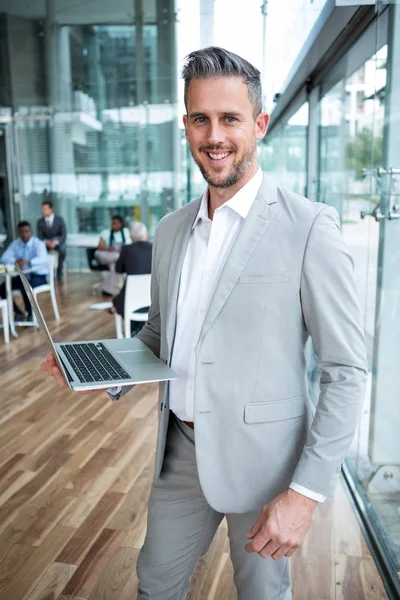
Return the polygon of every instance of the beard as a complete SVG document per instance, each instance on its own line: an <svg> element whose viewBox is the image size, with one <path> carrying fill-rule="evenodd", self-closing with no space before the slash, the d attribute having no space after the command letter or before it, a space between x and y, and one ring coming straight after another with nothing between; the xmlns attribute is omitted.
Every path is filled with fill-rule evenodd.
<svg viewBox="0 0 400 600"><path fill-rule="evenodd" d="M257 150L255 141L253 146L248 148L245 152L243 158L234 162L230 171L223 180L216 179L214 175L209 172L200 160L196 158L194 152L190 149L193 158L200 170L206 182L211 186L215 188L228 188L237 184L246 174L253 161ZM199 151L217 152L222 150L220 148L200 147ZM222 172L224 167L216 168L215 172Z"/></svg>

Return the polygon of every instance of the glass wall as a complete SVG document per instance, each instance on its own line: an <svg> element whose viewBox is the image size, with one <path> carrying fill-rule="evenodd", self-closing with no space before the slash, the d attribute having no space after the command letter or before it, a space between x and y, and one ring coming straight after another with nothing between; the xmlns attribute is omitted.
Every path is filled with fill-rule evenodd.
<svg viewBox="0 0 400 600"><path fill-rule="evenodd" d="M276 182L290 189L303 196L307 196L307 146L309 111L309 105L306 101L289 117L276 127L271 135L267 135L259 146L259 161L261 168L271 175Z"/></svg>
<svg viewBox="0 0 400 600"><path fill-rule="evenodd" d="M260 165L279 183L299 193L335 207L340 215L343 236L354 260L354 270L364 322L368 353L369 369L367 388L359 427L344 468L365 523L386 565L389 585L400 594L400 392L400 142L400 2L390 2L389 6L377 5L374 20L352 44L349 50L314 84L311 76L300 93L308 100L301 105L295 100L259 147ZM319 375L311 345L308 360L308 372L312 399L316 403L319 393Z"/></svg>
<svg viewBox="0 0 400 600"><path fill-rule="evenodd" d="M354 268L364 319L369 361L369 377L360 426L346 463L367 521L378 546L382 549L394 587L400 572L400 418L399 404L400 374L399 366L400 346L400 171L399 116L400 84L398 76L400 65L400 6L393 4L381 13L374 24L354 46L342 62L344 76L337 78L340 67L322 83L322 95L319 105L320 128L319 143L319 201L332 205L337 209L341 218L343 235L354 259ZM335 83L329 85L331 77Z"/></svg>
<svg viewBox="0 0 400 600"><path fill-rule="evenodd" d="M10 122L14 148L12 171L7 173L18 218L25 218L35 223L40 214L40 204L45 199L52 199L57 213L64 217L68 227L69 245L93 245L99 231L106 227L112 214L118 213L130 220L142 220L152 233L162 216L179 206L185 199L185 181L180 160L180 137L178 127L174 0L132 0L129 7L121 0L109 5L99 3L68 5L62 0L49 0L40 12L39 4L10 3L0 0L0 46L1 64L0 121ZM69 252L68 267L75 266L74 255Z"/></svg>

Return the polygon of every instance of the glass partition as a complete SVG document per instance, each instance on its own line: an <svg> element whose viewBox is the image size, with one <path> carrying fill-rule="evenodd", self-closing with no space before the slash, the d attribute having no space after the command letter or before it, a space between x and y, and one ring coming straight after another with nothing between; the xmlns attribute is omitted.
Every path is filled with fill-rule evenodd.
<svg viewBox="0 0 400 600"><path fill-rule="evenodd" d="M307 150L308 128L308 102L306 102L284 122L275 127L271 135L267 135L259 146L259 161L261 168L271 175L276 182L289 189L303 196L307 196Z"/></svg>
<svg viewBox="0 0 400 600"><path fill-rule="evenodd" d="M117 213L129 220L141 220L147 225L152 235L160 218L181 205L185 198L185 186L180 155L181 145L178 124L174 1L132 2L128 12L122 0L107 6L103 3L80 3L68 6L58 0L49 0L40 8L6 5L5 0L0 1L0 47L4 69L1 75L0 112L10 110L17 177L14 187L14 200L18 203L20 217L35 223L40 215L40 204L45 199L53 200L56 212L67 222L69 244L86 246L96 243L98 233L109 224L111 215ZM68 268L79 266L70 251Z"/></svg>
<svg viewBox="0 0 400 600"><path fill-rule="evenodd" d="M398 75L400 64L400 6L392 4L374 23L374 35L364 36L370 41L363 49L365 58L361 65L339 81L325 93L320 102L319 185L319 200L335 207L339 213L344 237L354 259L354 270L364 318L369 364L368 382L360 425L345 465L360 500L360 505L373 537L384 555L393 587L399 590L400 556L400 421L399 400L400 378L399 364L400 348L400 181L399 111L400 89Z"/></svg>

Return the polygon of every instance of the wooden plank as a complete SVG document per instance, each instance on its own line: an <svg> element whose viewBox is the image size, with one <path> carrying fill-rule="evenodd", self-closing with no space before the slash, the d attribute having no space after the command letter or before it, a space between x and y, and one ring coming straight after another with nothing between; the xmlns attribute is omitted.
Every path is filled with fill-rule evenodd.
<svg viewBox="0 0 400 600"><path fill-rule="evenodd" d="M336 600L365 600L364 592L361 573L361 558L357 556L337 556L335 561L336 583Z"/></svg>
<svg viewBox="0 0 400 600"><path fill-rule="evenodd" d="M35 473L22 470L13 471L9 476L4 478L0 483L0 506L3 504L14 494L29 481L35 477Z"/></svg>
<svg viewBox="0 0 400 600"><path fill-rule="evenodd" d="M356 518L342 486L337 487L334 508L335 532L335 556L345 555L363 557L362 535Z"/></svg>
<svg viewBox="0 0 400 600"><path fill-rule="evenodd" d="M129 493L123 496L124 500L120 507L113 517L109 522L108 526L113 529L125 530L130 532L129 540L135 540L142 529L142 525L147 513L147 501L150 490L150 477L151 471L149 467L145 467L132 488Z"/></svg>
<svg viewBox="0 0 400 600"><path fill-rule="evenodd" d="M124 498L124 494L119 494L115 492L107 492L87 517L83 525L79 528L66 546L57 558L57 562L63 562L71 564L78 564L88 549L101 531L106 525Z"/></svg>
<svg viewBox="0 0 400 600"><path fill-rule="evenodd" d="M6 589L15 575L25 564L33 552L34 548L18 544L14 544L2 558L0 562L0 598L7 598L3 594L3 590Z"/></svg>
<svg viewBox="0 0 400 600"><path fill-rule="evenodd" d="M136 597L137 588L136 564L139 550L131 548L118 548L108 562L104 565L105 567L100 573L100 575L89 597L89 600L131 600Z"/></svg>
<svg viewBox="0 0 400 600"><path fill-rule="evenodd" d="M104 472L97 477L97 478L85 493L79 495L78 501L74 505L72 511L67 514L63 521L64 524L70 527L79 528L84 522L101 498L109 489L115 480L117 476L115 469L111 468L106 468ZM119 491L117 490L109 490L112 491Z"/></svg>
<svg viewBox="0 0 400 600"><path fill-rule="evenodd" d="M75 501L75 495L71 492L62 489L54 493L47 494L42 497L41 502L27 505L22 512L22 514L27 511L34 520L32 524L21 536L18 542L30 546L39 546L53 528L62 518L67 509Z"/></svg>
<svg viewBox="0 0 400 600"><path fill-rule="evenodd" d="M60 526L56 526L51 532L40 546L34 549L25 563L14 575L10 582L3 588L0 600L19 600L30 593L52 563L55 555L59 553L75 531L73 529Z"/></svg>
<svg viewBox="0 0 400 600"><path fill-rule="evenodd" d="M73 575L77 568L77 565L70 565L62 563L53 563L39 582L30 594L26 596L26 600L57 600L59 597L61 592Z"/></svg>
<svg viewBox="0 0 400 600"><path fill-rule="evenodd" d="M40 471L29 481L7 500L0 508L0 523L5 524L13 513L17 509L30 499L47 484L68 459L68 455L58 455L46 464L44 468Z"/></svg>
<svg viewBox="0 0 400 600"><path fill-rule="evenodd" d="M68 596L78 596L82 598L89 598L90 595L102 573L109 564L112 557L120 545L125 533L108 529L104 529L91 547L80 565L73 576L62 591L62 594Z"/></svg>
<svg viewBox="0 0 400 600"><path fill-rule="evenodd" d="M147 443L143 443L132 456L125 466L120 472L112 486L111 491L126 493L131 489L140 474L147 465L153 465L154 457L154 446Z"/></svg>

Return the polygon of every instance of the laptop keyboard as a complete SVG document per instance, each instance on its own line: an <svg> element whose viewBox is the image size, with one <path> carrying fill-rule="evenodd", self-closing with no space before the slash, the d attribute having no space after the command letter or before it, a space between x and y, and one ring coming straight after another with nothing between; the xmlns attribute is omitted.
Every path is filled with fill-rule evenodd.
<svg viewBox="0 0 400 600"><path fill-rule="evenodd" d="M100 341L99 343L76 343L68 345L59 345L68 359L78 377L80 382L91 382L130 379L129 375L108 350Z"/></svg>

